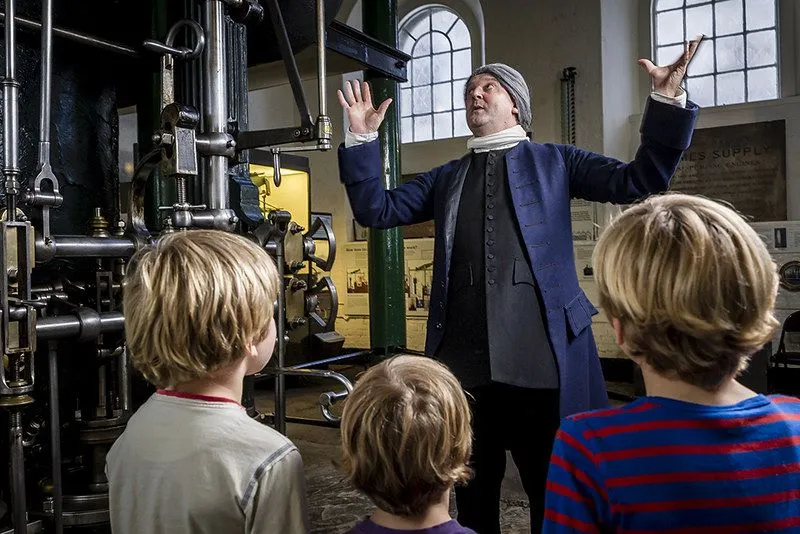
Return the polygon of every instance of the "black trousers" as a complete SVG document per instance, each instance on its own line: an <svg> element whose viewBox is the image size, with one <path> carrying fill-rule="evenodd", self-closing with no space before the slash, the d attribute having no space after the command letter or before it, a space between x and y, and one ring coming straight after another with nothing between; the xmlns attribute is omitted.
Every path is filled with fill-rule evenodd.
<svg viewBox="0 0 800 534"><path fill-rule="evenodd" d="M479 534L500 534L499 514L501 486L506 466L506 450L510 451L530 503L531 533L540 533L543 520L545 487L553 441L560 422L559 411L559 391L554 389L527 389L496 383L488 385L469 389L473 420L473 451L471 464L475 476L464 486L457 486L455 491L459 523L474 530Z"/></svg>

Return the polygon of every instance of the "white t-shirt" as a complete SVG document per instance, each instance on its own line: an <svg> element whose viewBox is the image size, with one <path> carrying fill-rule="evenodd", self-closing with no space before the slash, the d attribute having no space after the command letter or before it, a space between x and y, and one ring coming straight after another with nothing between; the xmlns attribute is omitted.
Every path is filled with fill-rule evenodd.
<svg viewBox="0 0 800 534"><path fill-rule="evenodd" d="M292 442L274 430L251 419L241 405L232 401L163 391L153 395L131 418L125 431L112 447L107 456L111 525L114 534L308 533L304 473L301 457Z"/></svg>

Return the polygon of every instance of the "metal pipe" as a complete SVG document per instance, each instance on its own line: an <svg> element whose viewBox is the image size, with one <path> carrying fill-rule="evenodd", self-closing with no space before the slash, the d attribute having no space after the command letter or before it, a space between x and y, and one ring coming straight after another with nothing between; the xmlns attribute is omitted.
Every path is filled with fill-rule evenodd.
<svg viewBox="0 0 800 534"><path fill-rule="evenodd" d="M6 199L7 219L11 221L16 221L17 194L19 193L19 183L17 179L19 173L18 134L19 129L18 100L19 82L15 78L16 62L16 39L15 6L16 0L5 0L5 12L8 22L5 26L5 76L2 81L4 117L3 116L4 134L3 146L4 150L4 163L3 170Z"/></svg>
<svg viewBox="0 0 800 534"><path fill-rule="evenodd" d="M17 408L10 410L9 436L10 440L10 467L13 521L15 534L27 534L27 509L25 489L25 480L23 446L22 412Z"/></svg>
<svg viewBox="0 0 800 534"><path fill-rule="evenodd" d="M100 49L124 55L135 58L139 58L139 54L134 48L70 30L54 27L52 32L55 36ZM17 16L14 21L22 28L32 30L42 30L42 24L38 22ZM0 24L5 24L6 16L3 12L0 16Z"/></svg>
<svg viewBox="0 0 800 534"><path fill-rule="evenodd" d="M57 341L49 341L48 346L49 380L50 426L51 448L53 499L53 511L54 533L59 534L63 532L62 497L61 448L59 401Z"/></svg>
<svg viewBox="0 0 800 534"><path fill-rule="evenodd" d="M326 63L326 35L325 12L325 0L317 0L316 6L317 24L317 44L318 66L319 116L327 116L327 104L326 81L327 72Z"/></svg>
<svg viewBox="0 0 800 534"><path fill-rule="evenodd" d="M36 241L36 255L39 262L57 258L95 257L100 258L127 258L134 254L136 250L135 242L131 239L122 237L100 237L57 235L52 237L49 244L39 240Z"/></svg>
<svg viewBox="0 0 800 534"><path fill-rule="evenodd" d="M278 280L281 285L278 292L276 326L277 331L276 342L278 371L275 378L275 429L282 434L286 435L286 411L285 388L285 376L284 372L285 360L286 336L285 328L286 318L285 302L286 300L284 282L284 264L285 260L284 239L279 239L276 244L275 260L279 276Z"/></svg>
<svg viewBox="0 0 800 534"><path fill-rule="evenodd" d="M90 312L86 315L65 315L50 317L45 317L37 320L36 329L36 335L39 340L47 340L96 335L124 330L124 315L118 311L112 311L98 314Z"/></svg>
<svg viewBox="0 0 800 534"><path fill-rule="evenodd" d="M226 133L228 125L227 100L225 41L225 27L224 22L225 8L222 0L205 0L204 13L204 28L207 40L203 56L204 82L203 93L204 124L206 133ZM228 168L228 159L223 156L212 155L205 158L204 163L205 195L205 204L212 210L228 208L229 197Z"/></svg>

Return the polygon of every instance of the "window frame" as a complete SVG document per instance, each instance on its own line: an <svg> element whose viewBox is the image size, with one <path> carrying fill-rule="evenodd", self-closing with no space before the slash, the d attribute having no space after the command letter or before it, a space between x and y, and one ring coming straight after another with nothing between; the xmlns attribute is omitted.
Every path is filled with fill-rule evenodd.
<svg viewBox="0 0 800 534"><path fill-rule="evenodd" d="M400 115L400 136L402 144L447 140L470 135L469 133L457 132L457 113L464 111L465 107L460 100L456 101L456 88L459 82L466 82L470 76L455 78L455 59L458 52L468 51L470 74L474 61L474 34L466 19L456 10L450 6L436 3L422 4L407 14L398 25L398 42L406 37L414 41L409 52L412 57L408 64L409 81L399 85ZM437 81L434 76L433 63L435 57L449 54L449 78ZM415 84L413 62L420 59L428 61L430 70L430 80L423 84ZM415 91L427 88L430 92L431 105L429 112L417 112L414 105ZM450 99L449 108L436 111L435 88L441 85L449 85ZM416 20L423 14L428 18L429 27L423 34L416 38L406 28L408 24ZM433 17L437 11L445 11L456 17L446 30L433 27ZM420 117L430 117L430 138L416 140L416 119ZM467 33L467 46L456 47L449 34L460 21ZM450 114L450 134L440 137L436 136L436 117L440 114ZM438 33L446 38L450 46L449 50L442 52L434 52L432 33ZM413 52L421 40L428 37L430 49L425 56L413 57ZM403 98L406 90L410 100L407 104L410 114L404 114ZM404 139L403 124L405 120L409 120L411 131L407 133L408 139Z"/></svg>
<svg viewBox="0 0 800 534"><path fill-rule="evenodd" d="M682 42L658 43L658 14L672 12L680 12L683 25L682 32L685 37L687 29L686 16L687 9L707 6L711 6L711 23L714 34L710 38L714 43L714 49L712 53L712 61L713 67L710 72L697 75L687 73L682 86L686 88L686 82L696 78L712 77L714 85L714 101L712 105L704 107L716 107L767 102L783 98L787 91L785 83L785 52L782 40L782 29L781 18L784 8L782 0L774 0L774 25L752 30L747 29L747 0L741 0L742 8L742 24L741 31L730 33L716 34L716 5L724 0L703 0L687 5L686 0L682 0L682 6L658 10L662 0L653 0L651 6L651 49L653 58L658 61L658 48L683 45ZM748 35L768 31L775 31L775 61L769 64L759 65L754 67L748 65L747 41ZM742 36L743 52L743 64L742 68L719 70L717 63L717 50L716 45L720 38L733 37ZM749 100L750 90L748 86L749 75L754 70L774 68L776 73L776 97L756 100ZM743 81L744 99L740 102L729 104L719 104L719 75L742 73Z"/></svg>

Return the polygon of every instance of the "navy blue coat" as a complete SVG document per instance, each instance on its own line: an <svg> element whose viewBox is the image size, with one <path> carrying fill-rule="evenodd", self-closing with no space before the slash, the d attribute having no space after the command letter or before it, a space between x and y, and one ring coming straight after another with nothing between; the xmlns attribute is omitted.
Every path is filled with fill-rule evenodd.
<svg viewBox="0 0 800 534"><path fill-rule="evenodd" d="M598 313L580 287L575 269L570 212L570 198L579 198L603 203L628 204L648 195L666 190L684 152L689 146L698 108L690 101L685 109L648 99L640 130L641 143L634 160L626 163L567 145L521 142L506 154L506 164L513 206L531 262L533 275L542 296L547 329L559 369L561 416L606 406L608 400L595 342L590 327L593 315ZM378 141L347 148L339 147L340 177L345 186L355 218L363 227L388 228L434 219L435 226L434 267L425 352L433 357L443 336L453 237L464 175L458 160L451 161L391 190L383 188L383 170ZM492 380L514 385L515 376L496 376Z"/></svg>

